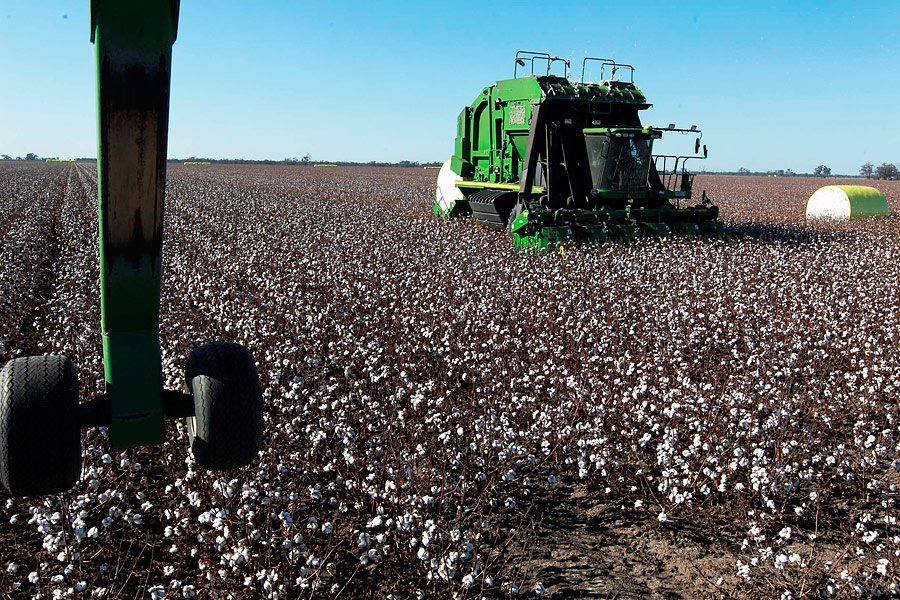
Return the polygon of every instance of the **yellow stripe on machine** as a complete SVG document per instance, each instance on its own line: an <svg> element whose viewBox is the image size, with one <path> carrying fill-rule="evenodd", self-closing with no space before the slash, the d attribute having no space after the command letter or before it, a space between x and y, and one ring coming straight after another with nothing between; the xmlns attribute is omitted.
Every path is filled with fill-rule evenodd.
<svg viewBox="0 0 900 600"><path fill-rule="evenodd" d="M454 184L461 188L484 189L492 189L516 191L520 190L520 185L516 184L508 184L484 182L458 181ZM535 193L543 193L545 187L537 186L533 186L532 191Z"/></svg>

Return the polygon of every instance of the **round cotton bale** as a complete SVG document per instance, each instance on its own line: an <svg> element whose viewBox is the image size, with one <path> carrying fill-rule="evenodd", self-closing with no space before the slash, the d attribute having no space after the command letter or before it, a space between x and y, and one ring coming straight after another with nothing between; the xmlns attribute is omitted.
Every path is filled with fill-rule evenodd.
<svg viewBox="0 0 900 600"><path fill-rule="evenodd" d="M889 211L888 203L883 193L873 187L852 185L833 185L820 188L811 196L807 203L806 214L806 219L829 219L846 221L851 219L882 215L887 215Z"/></svg>

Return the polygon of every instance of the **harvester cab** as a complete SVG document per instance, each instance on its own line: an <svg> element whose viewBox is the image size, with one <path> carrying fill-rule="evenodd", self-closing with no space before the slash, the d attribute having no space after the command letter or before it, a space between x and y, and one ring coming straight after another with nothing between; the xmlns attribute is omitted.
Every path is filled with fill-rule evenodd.
<svg viewBox="0 0 900 600"><path fill-rule="evenodd" d="M0 370L0 480L13 496L37 496L67 491L79 481L82 466L81 428L105 427L113 448L163 443L166 438L166 419L186 418L191 451L199 467L223 471L250 464L261 449L263 410L258 370L247 348L231 342L211 342L195 348L186 361L186 391L163 389L159 327L171 53L177 32L179 0L143 0L139 2L91 0L91 36L97 55L99 138L98 170L102 339L106 392L80 404L77 371L68 357L53 355L14 358Z"/></svg>
<svg viewBox="0 0 900 600"><path fill-rule="evenodd" d="M718 222L718 209L706 199L692 207L687 204L692 197L694 175L685 169L688 159L706 159L706 146L699 156L702 133L698 128L657 128L640 124L639 112L651 106L633 82L633 66L591 56L583 61L581 81L570 81L570 61L543 53L519 52L515 59L514 79L502 80L484 90L459 116L454 154L439 174L434 207L435 215L451 217L470 214L482 224L508 228L519 248L539 248L570 239L599 242L611 237L628 241L642 233L660 238L673 234L724 237L724 230ZM653 142L672 132L695 135L695 156L653 155ZM600 63L600 82L585 82L585 70L592 60Z"/></svg>

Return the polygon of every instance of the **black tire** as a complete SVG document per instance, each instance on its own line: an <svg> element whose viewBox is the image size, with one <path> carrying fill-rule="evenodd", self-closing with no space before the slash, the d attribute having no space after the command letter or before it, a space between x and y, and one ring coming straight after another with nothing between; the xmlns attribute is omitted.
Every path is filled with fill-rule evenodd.
<svg viewBox="0 0 900 600"><path fill-rule="evenodd" d="M186 370L186 383L194 400L195 416L188 419L190 446L195 459L202 468L219 471L238 468L248 465L257 458L261 446L263 426L263 408L260 382L254 361L248 350L239 344L228 342L217 342L203 345L193 350L188 358Z"/></svg>
<svg viewBox="0 0 900 600"><path fill-rule="evenodd" d="M9 361L0 372L0 481L12 496L31 497L64 492L72 488L81 477L82 461L80 430L77 418L78 392L77 371L67 357L51 355L17 358Z"/></svg>

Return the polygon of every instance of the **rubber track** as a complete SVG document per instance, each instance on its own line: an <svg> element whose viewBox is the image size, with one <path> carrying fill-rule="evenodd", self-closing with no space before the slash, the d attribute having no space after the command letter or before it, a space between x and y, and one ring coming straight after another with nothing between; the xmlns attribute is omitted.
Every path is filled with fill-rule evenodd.
<svg viewBox="0 0 900 600"><path fill-rule="evenodd" d="M515 202L516 194L505 190L497 190L487 189L475 192L468 197L469 204L475 218L484 223L490 225L502 227L506 227L509 214Z"/></svg>

